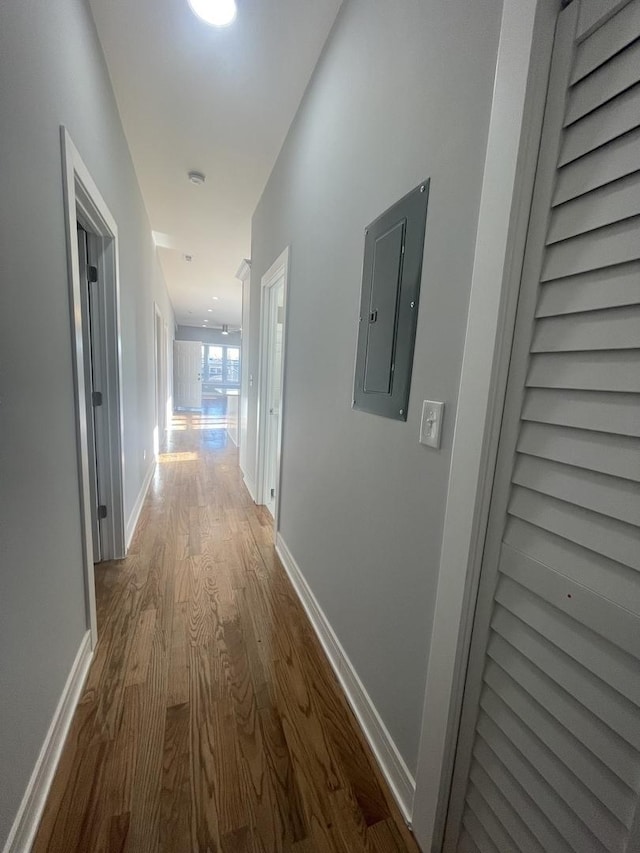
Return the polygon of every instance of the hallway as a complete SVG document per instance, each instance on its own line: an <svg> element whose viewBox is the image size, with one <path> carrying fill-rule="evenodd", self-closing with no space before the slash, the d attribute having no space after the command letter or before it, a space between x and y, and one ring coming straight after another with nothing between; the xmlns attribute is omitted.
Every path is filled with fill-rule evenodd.
<svg viewBox="0 0 640 853"><path fill-rule="evenodd" d="M417 849L378 773L368 749L273 548L271 518L253 504L243 485L235 449L223 430L206 428L199 415L179 415L160 459L127 560L96 567L99 640L87 681L62 755L33 850L37 853L150 853L294 851L301 853L396 853Z"/></svg>

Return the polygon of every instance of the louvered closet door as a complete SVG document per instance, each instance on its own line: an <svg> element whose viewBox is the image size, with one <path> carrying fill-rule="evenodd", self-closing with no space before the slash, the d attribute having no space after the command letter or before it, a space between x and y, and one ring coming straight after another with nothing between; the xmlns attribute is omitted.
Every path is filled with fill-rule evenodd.
<svg viewBox="0 0 640 853"><path fill-rule="evenodd" d="M466 853L599 853L640 849L640 0L574 0L559 17L514 341L494 493L474 630L444 850Z"/></svg>

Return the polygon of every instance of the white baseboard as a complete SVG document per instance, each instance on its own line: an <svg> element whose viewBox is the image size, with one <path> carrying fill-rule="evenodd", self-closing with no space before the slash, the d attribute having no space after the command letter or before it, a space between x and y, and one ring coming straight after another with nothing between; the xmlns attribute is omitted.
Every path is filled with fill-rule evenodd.
<svg viewBox="0 0 640 853"><path fill-rule="evenodd" d="M251 478L247 474L243 472L243 477L244 483L254 503L257 503L256 498L256 488L255 484Z"/></svg>
<svg viewBox="0 0 640 853"><path fill-rule="evenodd" d="M50 788L84 683L92 657L91 640L90 631L83 638L56 709L8 838L5 844L3 853L26 853L31 849L44 809Z"/></svg>
<svg viewBox="0 0 640 853"><path fill-rule="evenodd" d="M286 544L278 532L276 539L276 550L347 698L407 823L411 824L413 798L415 790L415 781L359 677Z"/></svg>
<svg viewBox="0 0 640 853"><path fill-rule="evenodd" d="M128 521L126 529L126 536L125 551L128 552L140 515L147 494L156 468L156 462L154 459L148 470Z"/></svg>

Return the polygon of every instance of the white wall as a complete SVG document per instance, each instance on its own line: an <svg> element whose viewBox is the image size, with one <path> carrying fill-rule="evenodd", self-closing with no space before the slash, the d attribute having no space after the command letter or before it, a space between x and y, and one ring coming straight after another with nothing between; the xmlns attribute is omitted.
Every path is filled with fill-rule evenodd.
<svg viewBox="0 0 640 853"><path fill-rule="evenodd" d="M257 376L260 278L287 244L291 247L280 530L408 766L415 771L460 371L461 366L501 12L501 0L346 0L253 219L249 371ZM426 177L431 178L423 279L408 423L387 420L351 409L365 225ZM440 453L417 444L421 401L426 398L447 402ZM249 472L255 473L256 385L249 396Z"/></svg>
<svg viewBox="0 0 640 853"><path fill-rule="evenodd" d="M176 339L186 341L197 341L206 344L232 346L241 346L242 338L240 332L231 332L227 335L223 335L220 329L178 325L176 332Z"/></svg>
<svg viewBox="0 0 640 853"><path fill-rule="evenodd" d="M0 296L0 686L0 848L10 829L66 679L86 629L75 430L73 380L59 126L65 124L119 227L124 414L125 498L126 517L131 513L153 456L154 389L153 323L155 299L171 329L174 325L173 313L156 258L149 226L90 13L83 0L58 0L54 3L8 1L0 4L0 252L2 266Z"/></svg>

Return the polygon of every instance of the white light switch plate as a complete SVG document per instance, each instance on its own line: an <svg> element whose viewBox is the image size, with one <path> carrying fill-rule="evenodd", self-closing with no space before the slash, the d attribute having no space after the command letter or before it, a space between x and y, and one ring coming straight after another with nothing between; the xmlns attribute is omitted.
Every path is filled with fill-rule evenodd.
<svg viewBox="0 0 640 853"><path fill-rule="evenodd" d="M419 442L424 445L436 448L440 448L440 442L442 423L444 412L444 402L432 401L423 401Z"/></svg>

